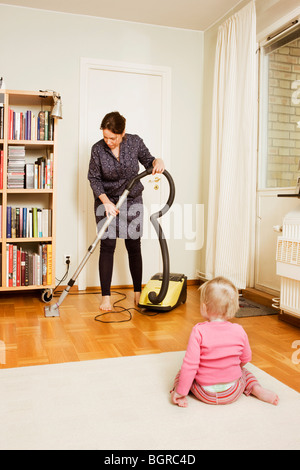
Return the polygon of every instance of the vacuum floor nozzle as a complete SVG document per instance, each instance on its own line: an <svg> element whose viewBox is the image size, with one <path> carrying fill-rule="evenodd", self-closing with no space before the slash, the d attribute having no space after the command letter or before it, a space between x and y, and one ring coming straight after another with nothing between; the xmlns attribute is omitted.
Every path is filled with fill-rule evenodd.
<svg viewBox="0 0 300 470"><path fill-rule="evenodd" d="M46 306L44 309L45 318L46 317L58 317L60 316L58 304L52 304L54 305Z"/></svg>

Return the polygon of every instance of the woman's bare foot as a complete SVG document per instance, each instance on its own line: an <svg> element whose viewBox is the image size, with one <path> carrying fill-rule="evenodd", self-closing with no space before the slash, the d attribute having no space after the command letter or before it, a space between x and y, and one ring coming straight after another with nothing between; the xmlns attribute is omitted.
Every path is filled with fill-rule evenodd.
<svg viewBox="0 0 300 470"><path fill-rule="evenodd" d="M99 310L104 310L108 311L112 309L111 305L110 296L102 296L102 301L99 307L101 309Z"/></svg>
<svg viewBox="0 0 300 470"><path fill-rule="evenodd" d="M259 399L266 402L274 405L277 406L279 402L279 397L273 392L266 389L265 389L259 385L254 385L251 394L255 396Z"/></svg>
<svg viewBox="0 0 300 470"><path fill-rule="evenodd" d="M134 292L134 299L135 305L138 305L140 299L141 293L142 292Z"/></svg>

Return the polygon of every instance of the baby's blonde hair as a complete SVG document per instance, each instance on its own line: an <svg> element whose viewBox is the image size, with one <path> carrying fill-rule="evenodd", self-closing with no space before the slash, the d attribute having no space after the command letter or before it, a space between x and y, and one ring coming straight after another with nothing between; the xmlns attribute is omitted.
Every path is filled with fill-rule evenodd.
<svg viewBox="0 0 300 470"><path fill-rule="evenodd" d="M234 317L239 307L239 296L238 291L234 284L229 280L223 277L219 276L203 284L200 288L200 305L205 304L208 316L216 316L226 320Z"/></svg>

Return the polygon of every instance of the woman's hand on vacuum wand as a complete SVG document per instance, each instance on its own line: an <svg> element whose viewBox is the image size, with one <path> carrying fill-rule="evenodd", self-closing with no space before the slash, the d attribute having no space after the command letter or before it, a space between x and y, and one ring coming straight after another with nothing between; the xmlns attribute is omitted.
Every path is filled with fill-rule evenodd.
<svg viewBox="0 0 300 470"><path fill-rule="evenodd" d="M157 173L163 173L163 172L165 169L164 161L160 158L156 158L153 162L153 169L152 173L153 175Z"/></svg>
<svg viewBox="0 0 300 470"><path fill-rule="evenodd" d="M107 194L103 194L99 196L99 198L103 204L105 208L105 211L108 218L110 215L114 216L114 217L118 215L119 211L116 207L115 204L112 203L106 195Z"/></svg>

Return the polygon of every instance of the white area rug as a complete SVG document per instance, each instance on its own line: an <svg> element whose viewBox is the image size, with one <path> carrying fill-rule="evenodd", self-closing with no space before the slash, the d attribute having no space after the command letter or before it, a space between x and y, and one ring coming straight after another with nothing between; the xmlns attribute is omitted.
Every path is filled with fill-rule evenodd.
<svg viewBox="0 0 300 470"><path fill-rule="evenodd" d="M254 373L264 386L278 392L281 401L278 407L261 402L254 398L242 396L236 403L223 406L206 405L189 396L189 408L183 409L171 404L169 391L173 384L173 380L181 365L184 352L173 352L160 354L89 361L83 362L0 370L0 449L56 449L153 450L269 449L300 449L300 405L299 394L254 366L249 364L249 369Z"/></svg>

